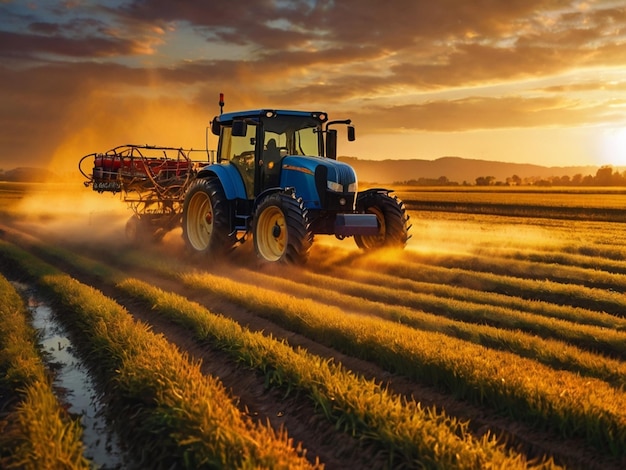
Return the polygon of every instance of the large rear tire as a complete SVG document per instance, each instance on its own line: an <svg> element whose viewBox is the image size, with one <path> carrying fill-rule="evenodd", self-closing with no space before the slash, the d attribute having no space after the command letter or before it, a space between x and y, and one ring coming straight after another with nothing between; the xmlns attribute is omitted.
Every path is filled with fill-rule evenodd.
<svg viewBox="0 0 626 470"><path fill-rule="evenodd" d="M260 202L254 214L253 231L254 246L258 257L266 261L293 264L303 264L307 261L313 238L306 210L301 199L296 199L295 195L285 192L278 192L268 196Z"/></svg>
<svg viewBox="0 0 626 470"><path fill-rule="evenodd" d="M390 247L401 248L405 246L408 239L409 219L403 202L395 196L391 196L386 192L372 192L365 195L357 201L357 209L361 212L375 214L379 225L379 234L369 236L355 235L355 241L358 247L364 250L371 250Z"/></svg>
<svg viewBox="0 0 626 470"><path fill-rule="evenodd" d="M213 256L219 256L231 250L235 245L236 237L230 233L228 205L223 188L218 178L214 177L209 177L196 180L191 186L187 192L184 200L182 225L184 242L190 251Z"/></svg>

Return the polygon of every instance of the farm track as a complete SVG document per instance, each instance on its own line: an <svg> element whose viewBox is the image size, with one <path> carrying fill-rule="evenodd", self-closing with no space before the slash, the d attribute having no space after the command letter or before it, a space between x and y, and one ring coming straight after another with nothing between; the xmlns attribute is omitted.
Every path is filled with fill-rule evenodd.
<svg viewBox="0 0 626 470"><path fill-rule="evenodd" d="M326 357L333 357L351 369L390 384L394 391L415 397L425 405L433 404L445 408L449 414L471 419L471 426L479 434L488 429L507 436L514 447L521 446L529 455L554 454L559 460L580 468L619 468L619 463L606 458L587 448L577 439L564 440L553 434L542 432L525 424L499 416L488 409L468 405L445 394L384 371L369 362L350 358L332 349L293 333L257 316L252 312L219 298L191 290L157 272L150 272L143 268L123 263L124 256L118 258L86 244L65 246L76 252L90 256L111 267L122 267L127 275L139 278L170 291L177 292L206 305L214 311L220 311L244 325L271 333L276 337L285 338L293 345L300 345L311 351ZM359 455L373 467L377 461L350 439L341 438L344 445L340 444L334 428L314 417L313 410L306 408L302 401L292 397L286 403L279 392L266 391L263 387L262 379L236 367L226 359L219 358L220 368L206 372L219 376L248 409L260 417L268 417L275 423L284 422L295 441L302 440L310 455L318 455L328 463L328 468L345 466L347 462L354 464ZM86 283L93 285L126 305L133 314L153 325L156 331L163 331L184 350L189 350L199 357L219 357L219 353L191 340L184 330L156 318L145 308L129 300L109 286L105 285L99 277L79 271L69 263L43 255L47 260ZM324 273L340 287L345 274L338 270L334 272L331 265L352 264L362 282L377 283L373 277L368 280L368 266L359 267L359 263L365 264L364 257L353 251L321 248L313 255L311 264L303 273ZM273 275L276 279L297 278L298 273L289 269L266 267L261 270L266 275L261 282L271 288ZM233 257L233 265L253 272L259 269L257 265L246 258L251 254L244 248ZM181 262L159 253L158 248L151 256L163 256L165 261ZM221 266L225 275L231 275L232 266ZM454 263L448 258L449 265L440 267L452 270ZM205 367L215 364L215 360L205 360ZM197 264L182 264L190 269L198 268ZM343 447L345 452L337 454L336 450ZM306 286L309 281L300 280L301 285ZM400 297L404 295L401 289L396 293ZM549 296L543 302L553 302ZM497 275L507 275L506 270ZM316 443L315 436L321 436ZM63 240L53 240L59 244Z"/></svg>

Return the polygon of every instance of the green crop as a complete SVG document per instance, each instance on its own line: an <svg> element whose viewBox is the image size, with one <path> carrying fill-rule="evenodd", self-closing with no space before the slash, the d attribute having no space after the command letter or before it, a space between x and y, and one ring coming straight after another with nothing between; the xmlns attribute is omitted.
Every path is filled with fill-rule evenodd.
<svg viewBox="0 0 626 470"><path fill-rule="evenodd" d="M83 454L82 429L78 421L71 419L55 395L40 354L37 348L37 335L28 322L27 313L23 303L17 292L4 277L0 276L0 358L0 394L6 401L8 409L4 411L0 424L0 467L6 469L20 469L37 470L46 468L83 469L90 468L90 464Z"/></svg>
<svg viewBox="0 0 626 470"><path fill-rule="evenodd" d="M166 292L137 280L129 279L118 284L126 293L151 305L152 309L193 330L198 339L212 341L251 367L264 371L268 383L305 390L321 411L341 429L361 439L377 440L390 456L390 465L415 465L426 468L483 468L490 465L496 468L525 468L529 465L521 455L507 452L490 436L475 440L467 430L467 425L434 410L422 408L418 403L391 394L378 384L355 375L337 364L310 354L299 348L294 350L285 343L259 333L249 332L234 322L178 295ZM552 466L551 462L543 462L540 466Z"/></svg>
<svg viewBox="0 0 626 470"><path fill-rule="evenodd" d="M268 426L254 423L239 411L220 382L201 373L199 364L190 360L163 337L152 333L146 325L135 322L124 308L97 290L82 284L66 275L58 273L39 260L1 242L2 254L8 255L28 273L46 273L34 279L54 299L56 306L65 313L59 318L77 339L76 344L101 385L106 391L107 410L129 452L139 460L149 459L151 468L308 468L319 466L306 461L302 448L294 447L284 431L275 431ZM48 448L48 440L39 435L41 446Z"/></svg>
<svg viewBox="0 0 626 470"><path fill-rule="evenodd" d="M276 321L315 340L361 358L375 362L393 372L404 374L417 380L439 386L458 396L483 404L488 404L513 416L550 426L568 436L584 436L591 444L620 455L626 454L626 395L603 382L552 369L534 361L501 351L495 351L438 333L420 331L381 319L357 314L349 314L340 309L321 305L310 300L299 299L288 295L204 273L183 273L179 275L183 282L192 287L209 291Z"/></svg>

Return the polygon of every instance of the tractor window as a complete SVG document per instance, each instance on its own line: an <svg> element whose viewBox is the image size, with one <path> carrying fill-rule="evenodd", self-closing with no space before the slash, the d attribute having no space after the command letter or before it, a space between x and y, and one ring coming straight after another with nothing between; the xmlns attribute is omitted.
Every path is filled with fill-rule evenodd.
<svg viewBox="0 0 626 470"><path fill-rule="evenodd" d="M232 129L229 127L224 127L222 133L220 151L220 157L222 161L227 160L237 167L242 176L248 197L253 199L254 195L254 172L255 166L254 157L256 126L247 126L247 136L236 137L238 136L232 136Z"/></svg>
<svg viewBox="0 0 626 470"><path fill-rule="evenodd" d="M314 132L315 128L307 128L296 131L294 136L295 140L294 144L298 155L303 155L315 156L319 155L318 144L318 134Z"/></svg>
<svg viewBox="0 0 626 470"><path fill-rule="evenodd" d="M307 128L297 130L289 129L285 132L280 134L269 131L265 132L265 144L267 149L267 144L271 141L271 147L275 143L280 151L280 156L291 155L304 155L315 156L319 155L318 150L318 134L314 133L314 128Z"/></svg>
<svg viewBox="0 0 626 470"><path fill-rule="evenodd" d="M262 118L265 135L265 143L267 143L271 138L275 140L278 146L284 150L289 155L303 155L316 156L320 155L320 138L321 125L319 121L310 117L294 116L283 116L279 115L271 118Z"/></svg>
<svg viewBox="0 0 626 470"><path fill-rule="evenodd" d="M266 132L265 135L264 156L264 160L267 160L267 156L265 154L272 151L276 149L278 153L278 158L283 157L294 152L290 152L287 145L287 136L285 133L279 134L272 132Z"/></svg>

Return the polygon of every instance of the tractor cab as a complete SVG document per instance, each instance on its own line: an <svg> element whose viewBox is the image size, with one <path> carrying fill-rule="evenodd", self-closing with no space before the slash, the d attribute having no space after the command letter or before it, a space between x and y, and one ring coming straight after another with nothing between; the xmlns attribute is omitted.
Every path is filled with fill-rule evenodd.
<svg viewBox="0 0 626 470"><path fill-rule="evenodd" d="M349 121L339 121L327 122L326 113L277 110L254 110L234 113L228 113L215 117L211 124L213 133L220 136L217 154L218 163L230 162L237 168L244 182L247 198L251 200L268 189L280 187L284 159L288 156L328 157L332 159L336 159L337 130L329 129L329 125L340 123L349 124ZM354 140L354 128L349 126L348 136L350 140ZM322 128L326 122L326 129Z"/></svg>

